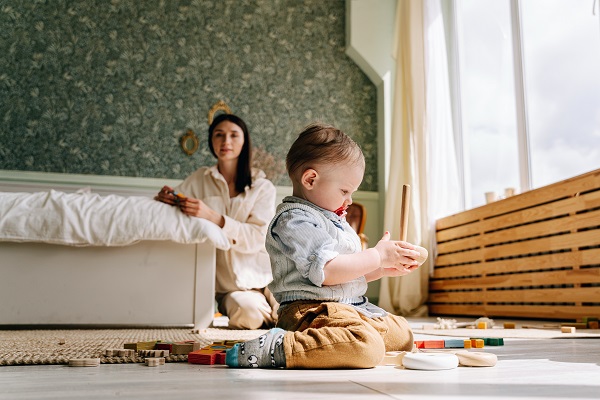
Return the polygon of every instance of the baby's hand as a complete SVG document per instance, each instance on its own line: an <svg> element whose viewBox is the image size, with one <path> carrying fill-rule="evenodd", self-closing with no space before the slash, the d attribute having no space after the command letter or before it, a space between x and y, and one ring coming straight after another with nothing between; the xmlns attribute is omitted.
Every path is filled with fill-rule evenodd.
<svg viewBox="0 0 600 400"><path fill-rule="evenodd" d="M419 260L421 254L417 249L417 247L407 242L401 241L391 241L389 232L386 232L382 238L375 247L379 254L381 262L382 271L384 276L398 276L405 275L411 272L420 265Z"/></svg>

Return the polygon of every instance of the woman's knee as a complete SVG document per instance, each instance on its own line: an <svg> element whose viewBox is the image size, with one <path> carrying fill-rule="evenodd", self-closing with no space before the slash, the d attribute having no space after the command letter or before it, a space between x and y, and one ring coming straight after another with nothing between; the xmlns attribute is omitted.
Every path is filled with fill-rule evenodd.
<svg viewBox="0 0 600 400"><path fill-rule="evenodd" d="M230 310L228 317L229 317L229 327L237 329L260 329L265 323L265 315L259 309L252 307L245 307L241 305L234 310Z"/></svg>

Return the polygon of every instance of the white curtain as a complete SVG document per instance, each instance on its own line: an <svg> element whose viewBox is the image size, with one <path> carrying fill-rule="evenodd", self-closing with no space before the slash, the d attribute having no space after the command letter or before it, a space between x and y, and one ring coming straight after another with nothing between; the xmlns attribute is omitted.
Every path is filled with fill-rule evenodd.
<svg viewBox="0 0 600 400"><path fill-rule="evenodd" d="M435 219L460 211L460 192L453 135L444 26L440 0L398 0L396 19L396 42L394 52L396 66L393 99L390 175L386 200L384 221L393 238L399 238L400 222L400 204L403 183L411 185L411 197L409 214L408 241L422 246L429 250L429 257L426 263L416 271L404 277L381 279L379 305L395 314L407 316L427 316L428 278L433 269L435 258Z"/></svg>

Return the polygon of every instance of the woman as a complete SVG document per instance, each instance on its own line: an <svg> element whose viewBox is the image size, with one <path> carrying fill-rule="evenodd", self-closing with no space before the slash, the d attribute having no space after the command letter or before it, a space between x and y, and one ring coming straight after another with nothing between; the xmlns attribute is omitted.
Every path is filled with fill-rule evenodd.
<svg viewBox="0 0 600 400"><path fill-rule="evenodd" d="M182 212L190 216L207 219L221 227L232 245L229 251L216 250L216 298L219 312L229 317L229 327L237 329L255 329L274 326L276 321L277 303L266 287L272 279L269 257L265 249L265 239L267 227L275 213L275 187L266 177L263 171L251 167L251 142L247 126L241 118L231 114L221 114L215 118L209 128L208 144L212 154L217 158L217 165L210 167L201 167L175 188L163 187L155 199L171 205L178 205ZM186 197L176 198L175 192Z"/></svg>

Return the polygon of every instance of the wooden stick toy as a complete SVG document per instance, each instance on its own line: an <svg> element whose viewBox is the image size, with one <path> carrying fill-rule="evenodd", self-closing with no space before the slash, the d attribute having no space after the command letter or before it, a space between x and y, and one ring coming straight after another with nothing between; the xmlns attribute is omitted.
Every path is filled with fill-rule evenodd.
<svg viewBox="0 0 600 400"><path fill-rule="evenodd" d="M400 224L400 241L407 241L408 217L409 213L410 197L410 185L404 184L402 191L401 205Z"/></svg>
<svg viewBox="0 0 600 400"><path fill-rule="evenodd" d="M404 183L402 191L401 207L400 224L400 241L407 241L408 221L409 212L410 204L410 185ZM417 258L418 265L423 264L426 260L428 256L428 251L424 248L420 246L415 245L420 254Z"/></svg>

